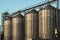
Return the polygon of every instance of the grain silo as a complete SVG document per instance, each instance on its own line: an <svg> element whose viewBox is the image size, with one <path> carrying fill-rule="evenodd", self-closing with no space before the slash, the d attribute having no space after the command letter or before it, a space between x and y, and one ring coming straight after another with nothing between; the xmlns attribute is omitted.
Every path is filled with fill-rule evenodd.
<svg viewBox="0 0 60 40"><path fill-rule="evenodd" d="M54 28L56 27L56 9L50 5L47 5L47 6L39 10L39 38L42 39L48 40L52 40L54 32Z"/></svg>
<svg viewBox="0 0 60 40"><path fill-rule="evenodd" d="M60 10L59 8L58 17L58 37L60 40Z"/></svg>
<svg viewBox="0 0 60 40"><path fill-rule="evenodd" d="M12 40L12 33L11 35L12 29L11 31L12 27L11 29L12 25L12 22L11 21L12 17L8 17L10 16L6 17L6 19L4 19L4 25L3 23L4 27L4 40Z"/></svg>
<svg viewBox="0 0 60 40"><path fill-rule="evenodd" d="M38 14L36 10L35 9L31 9L30 12L29 11L26 15L25 13L25 40L39 40L37 39L38 37Z"/></svg>
<svg viewBox="0 0 60 40"><path fill-rule="evenodd" d="M19 13L21 12L16 12L16 15L13 16L12 21L12 40L24 40L24 17Z"/></svg>

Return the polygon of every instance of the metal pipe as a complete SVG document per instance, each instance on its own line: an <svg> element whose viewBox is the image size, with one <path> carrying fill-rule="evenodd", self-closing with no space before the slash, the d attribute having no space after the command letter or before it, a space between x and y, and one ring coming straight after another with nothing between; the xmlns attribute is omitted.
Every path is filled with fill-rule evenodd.
<svg viewBox="0 0 60 40"><path fill-rule="evenodd" d="M58 18L59 8L59 4L58 0L56 0L56 26L57 30L59 30L58 23ZM58 40L58 37L55 38ZM58 35L57 34L57 36L58 36Z"/></svg>
<svg viewBox="0 0 60 40"><path fill-rule="evenodd" d="M33 9L37 7L45 5L49 3L55 2L57 0L52 0L54 1L49 1L49 2L38 5L35 6L30 8L25 9L20 12L23 12L29 10L33 8ZM13 13L15 14L12 14L12 16L16 14L18 13ZM18 12L20 10L16 11Z"/></svg>

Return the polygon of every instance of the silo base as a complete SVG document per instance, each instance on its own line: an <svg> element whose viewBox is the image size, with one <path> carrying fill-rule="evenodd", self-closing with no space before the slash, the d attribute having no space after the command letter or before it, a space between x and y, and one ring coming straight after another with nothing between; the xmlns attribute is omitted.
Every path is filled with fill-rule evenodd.
<svg viewBox="0 0 60 40"><path fill-rule="evenodd" d="M41 38L38 40L54 40L52 39L41 39Z"/></svg>
<svg viewBox="0 0 60 40"><path fill-rule="evenodd" d="M32 38L30 39L25 39L28 40L41 40L36 38Z"/></svg>
<svg viewBox="0 0 60 40"><path fill-rule="evenodd" d="M12 38L5 37L4 40L12 40Z"/></svg>
<svg viewBox="0 0 60 40"><path fill-rule="evenodd" d="M29 39L25 39L28 40L33 40L31 38L27 38Z"/></svg>

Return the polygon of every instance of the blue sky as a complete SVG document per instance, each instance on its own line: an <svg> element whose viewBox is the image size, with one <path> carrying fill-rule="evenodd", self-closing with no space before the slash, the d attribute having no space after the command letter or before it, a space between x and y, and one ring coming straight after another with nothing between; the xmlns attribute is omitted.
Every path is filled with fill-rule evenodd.
<svg viewBox="0 0 60 40"><path fill-rule="evenodd" d="M0 0L0 26L1 24L1 17L3 12L8 11L10 13L12 13L16 11L21 9L26 8L35 4L41 3L46 0ZM60 5L60 4L59 3L59 5ZM60 1L60 0L59 0L59 1Z"/></svg>
<svg viewBox="0 0 60 40"><path fill-rule="evenodd" d="M36 1L38 0L0 0L0 20L1 18L1 16L3 12L8 11L10 13L12 13L16 11L24 8L32 5L40 2L40 0ZM1 20L0 21L0 26L1 24Z"/></svg>

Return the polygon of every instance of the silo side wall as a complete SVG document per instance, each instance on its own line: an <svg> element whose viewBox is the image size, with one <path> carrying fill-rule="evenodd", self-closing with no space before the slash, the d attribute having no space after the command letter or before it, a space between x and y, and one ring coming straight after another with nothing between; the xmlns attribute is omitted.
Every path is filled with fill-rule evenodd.
<svg viewBox="0 0 60 40"><path fill-rule="evenodd" d="M40 10L39 13L39 35L40 39L46 39L51 40L53 38L53 34L52 36L54 28L56 24L54 23L56 22L55 15L56 17L55 10L53 9L45 9L47 8Z"/></svg>
<svg viewBox="0 0 60 40"><path fill-rule="evenodd" d="M26 14L25 17L25 37L26 35L25 40L37 40L38 36L38 17L37 19L38 14L33 12L32 13Z"/></svg>
<svg viewBox="0 0 60 40"><path fill-rule="evenodd" d="M20 17L13 17L12 22L12 37L13 35L12 40L24 40L24 26L23 22L24 22L23 18L19 16Z"/></svg>
<svg viewBox="0 0 60 40"><path fill-rule="evenodd" d="M11 20L9 19L5 20L4 21L4 40L12 40L11 37L12 39L12 34L10 33L12 32L11 28L12 30L11 26L12 28L11 24Z"/></svg>

